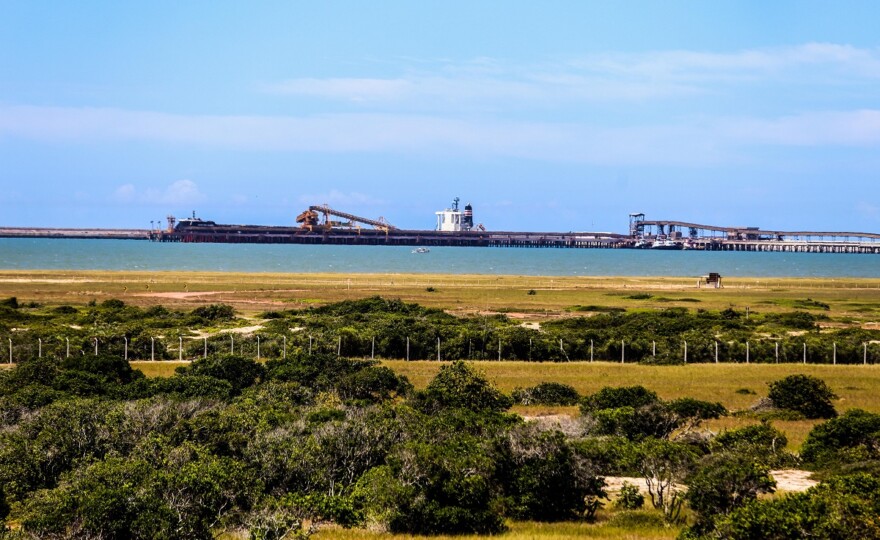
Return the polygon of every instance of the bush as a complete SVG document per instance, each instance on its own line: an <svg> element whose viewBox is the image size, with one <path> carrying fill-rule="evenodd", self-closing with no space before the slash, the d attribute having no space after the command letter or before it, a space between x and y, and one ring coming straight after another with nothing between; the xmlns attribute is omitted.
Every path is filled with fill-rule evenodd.
<svg viewBox="0 0 880 540"><path fill-rule="evenodd" d="M595 424L588 429L592 434L601 435L613 435L623 437L633 441L638 441L650 437L665 439L680 425L680 418L675 414L664 404L657 402L637 408L628 406L612 409L603 409L588 414Z"/></svg>
<svg viewBox="0 0 880 540"><path fill-rule="evenodd" d="M338 386L339 395L344 399L359 400L377 402L408 394L412 386L404 375L398 376L392 369L382 366L369 366L342 378Z"/></svg>
<svg viewBox="0 0 880 540"><path fill-rule="evenodd" d="M855 475L846 477L838 477L814 487L805 492L774 499L752 501L726 514L716 516L710 524L684 530L680 538L691 540L707 540L719 538L730 540L748 540L759 538L786 540L799 540L804 538L823 539L880 539L880 479L867 475Z"/></svg>
<svg viewBox="0 0 880 540"><path fill-rule="evenodd" d="M513 391L512 396L515 403L521 405L560 405L564 406L577 404L580 398L579 392L571 386L554 382L544 382L532 387L523 389L519 387Z"/></svg>
<svg viewBox="0 0 880 540"><path fill-rule="evenodd" d="M622 485L617 500L614 502L616 507L626 510L636 510L642 508L645 500L638 487L628 482L624 481Z"/></svg>
<svg viewBox="0 0 880 540"><path fill-rule="evenodd" d="M687 481L688 489L686 496L690 508L699 514L701 522L709 522L715 515L726 514L749 501L756 499L759 494L772 493L775 487L775 482L769 475L769 468L758 464L748 457L734 454L721 454L706 457L697 470Z"/></svg>
<svg viewBox="0 0 880 540"><path fill-rule="evenodd" d="M634 476L638 474L637 464L638 458L638 444L623 437L609 436L611 437L590 437L572 442L573 449L582 460L592 464L598 474L620 476Z"/></svg>
<svg viewBox="0 0 880 540"><path fill-rule="evenodd" d="M814 466L818 466L880 459L880 415L853 408L840 416L818 425L811 430L802 446L801 456L804 461Z"/></svg>
<svg viewBox="0 0 880 540"><path fill-rule="evenodd" d="M584 513L586 497L605 498L604 479L600 478L581 461L577 459L562 433L555 431L542 431L533 424L519 425L508 432L503 449L504 459L497 460L507 504L507 515L518 520L555 521L574 519Z"/></svg>
<svg viewBox="0 0 880 540"><path fill-rule="evenodd" d="M417 405L426 412L431 412L448 408L464 408L476 411L485 412L489 411L500 412L507 410L512 404L512 399L504 395L488 382L485 376L469 363L462 361L457 361L441 367L440 371L428 385L425 390L416 395Z"/></svg>
<svg viewBox="0 0 880 540"><path fill-rule="evenodd" d="M702 420L709 419L716 419L727 415L728 411L721 403L704 401L686 397L680 398L668 403L669 409L682 418Z"/></svg>
<svg viewBox="0 0 880 540"><path fill-rule="evenodd" d="M244 389L251 386L266 375L264 366L248 358L230 355L219 355L197 360L187 367L178 368L178 372L185 376L194 375L207 376L226 381L230 384L234 395L238 394Z"/></svg>
<svg viewBox="0 0 880 540"><path fill-rule="evenodd" d="M234 319L235 316L233 307L225 304L213 304L211 305L198 307L191 312L191 317L204 322L213 322L230 321Z"/></svg>
<svg viewBox="0 0 880 540"><path fill-rule="evenodd" d="M786 377L778 381L771 382L769 396L776 407L802 412L808 419L825 418L834 418L837 414L831 400L838 398L831 390L824 381L815 377L799 374Z"/></svg>
<svg viewBox="0 0 880 540"><path fill-rule="evenodd" d="M658 402L659 400L655 392L649 390L641 386L632 386L628 387L605 387L593 394L584 398L581 403L581 410L582 414L604 409L614 409L624 407L640 407Z"/></svg>

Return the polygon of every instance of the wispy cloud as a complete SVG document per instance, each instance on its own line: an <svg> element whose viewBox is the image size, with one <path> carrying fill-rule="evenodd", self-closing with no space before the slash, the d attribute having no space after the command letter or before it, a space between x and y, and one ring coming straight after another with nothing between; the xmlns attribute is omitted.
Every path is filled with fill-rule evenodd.
<svg viewBox="0 0 880 540"><path fill-rule="evenodd" d="M111 200L118 203L125 203L177 205L203 202L206 197L199 189L196 183L188 179L182 179L162 188L147 188L140 191L134 184L128 183L118 186L111 196Z"/></svg>
<svg viewBox="0 0 880 540"><path fill-rule="evenodd" d="M149 141L251 151L336 152L382 152L436 155L465 155L477 157L506 157L605 164L704 164L731 161L741 149L757 145L790 146L815 146L880 147L880 110L831 111L772 118L722 118L615 127L596 125L586 122L536 122L492 119L468 119L421 115L383 114L342 114L307 117L285 116L192 116L128 110L83 108L0 107L0 137L13 137L45 141L93 143L108 141ZM191 180L179 180L163 191L137 191L129 186L121 186L115 195L123 199L142 197L161 202L194 201L201 195Z"/></svg>
<svg viewBox="0 0 880 540"><path fill-rule="evenodd" d="M297 78L261 86L261 90L275 94L343 101L368 106L410 104L433 109L442 104L524 102L564 105L574 102L640 101L686 97L702 93L719 91L718 83L763 84L769 82L795 84L806 82L822 86L880 80L880 49L859 48L848 45L825 43L809 43L797 46L746 50L724 53L678 50L637 53L600 53L561 61L527 65L507 65L503 62L484 59L456 64L443 62L430 69L420 63L398 76L387 78Z"/></svg>

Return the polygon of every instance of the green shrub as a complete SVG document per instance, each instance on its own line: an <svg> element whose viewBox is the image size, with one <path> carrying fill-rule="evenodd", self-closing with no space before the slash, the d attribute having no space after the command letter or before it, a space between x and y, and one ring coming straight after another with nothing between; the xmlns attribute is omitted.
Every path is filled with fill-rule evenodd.
<svg viewBox="0 0 880 540"><path fill-rule="evenodd" d="M664 404L659 402L635 408L628 406L611 409L603 409L588 413L594 423L589 430L591 434L600 435L611 435L624 437L633 441L637 441L651 437L661 439L667 438L680 424L681 419Z"/></svg>
<svg viewBox="0 0 880 540"><path fill-rule="evenodd" d="M512 400L496 389L472 364L462 361L455 361L450 364L442 366L438 373L423 391L416 394L416 402L419 407L426 412L430 412L448 408L463 408L483 412L490 411L499 412L507 410L512 404Z"/></svg>
<svg viewBox="0 0 880 540"><path fill-rule="evenodd" d="M837 397L821 379L807 375L798 374L788 376L783 379L769 383L770 388L769 397L776 407L802 412L808 419L825 418L834 418L837 414L831 401Z"/></svg>
<svg viewBox="0 0 880 540"><path fill-rule="evenodd" d="M839 417L831 419L814 427L807 436L801 448L801 456L804 461L814 466L827 466L831 464L852 463L860 461L880 459L880 415L857 409L851 409Z"/></svg>
<svg viewBox="0 0 880 540"><path fill-rule="evenodd" d="M265 376L265 367L251 359L232 355L218 355L196 360L188 366L177 368L178 373L185 376L195 375L200 376L207 376L226 381L230 384L234 395L240 394L243 389L251 386Z"/></svg>
<svg viewBox="0 0 880 540"><path fill-rule="evenodd" d="M605 387L593 394L582 399L581 406L581 410L582 414L604 409L614 409L622 407L639 407L655 403L659 401L656 393L647 389L642 386L619 387Z"/></svg>
<svg viewBox="0 0 880 540"><path fill-rule="evenodd" d="M577 404L580 398L579 394L575 388L569 385L553 382L544 382L532 387L523 389L519 387L513 391L512 396L515 403L521 405L560 405L564 406Z"/></svg>
<svg viewBox="0 0 880 540"><path fill-rule="evenodd" d="M749 456L725 453L705 457L695 473L687 479L688 490L686 496L690 509L698 513L701 522L710 522L717 514L726 514L750 501L755 500L759 494L774 492L775 482L770 476L768 467L756 463Z"/></svg>
<svg viewBox="0 0 880 540"><path fill-rule="evenodd" d="M727 415L728 411L721 403L704 401L686 397L674 400L668 403L669 409L682 418L703 420L708 419L716 419Z"/></svg>
<svg viewBox="0 0 880 540"><path fill-rule="evenodd" d="M867 475L854 475L846 477L835 478L826 483L821 483L805 492L767 500L754 500L726 514L717 515L711 522L683 531L680 538L688 540L706 540L720 538L731 540L751 540L757 538L787 540L798 540L806 538L827 540L853 538L872 540L880 539L880 479Z"/></svg>
<svg viewBox="0 0 880 540"><path fill-rule="evenodd" d="M637 510L643 507L645 500L638 487L628 482L624 481L621 487L618 497L615 502L615 506L627 510Z"/></svg>

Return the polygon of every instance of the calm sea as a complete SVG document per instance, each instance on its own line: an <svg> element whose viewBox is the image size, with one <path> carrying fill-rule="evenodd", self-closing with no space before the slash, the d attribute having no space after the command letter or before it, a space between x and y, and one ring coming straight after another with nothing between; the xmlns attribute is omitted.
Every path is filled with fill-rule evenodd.
<svg viewBox="0 0 880 540"><path fill-rule="evenodd" d="M226 271L237 272L426 273L570 276L699 276L712 271L728 276L781 277L880 277L880 255L838 254L718 252L587 249L544 249L436 247L426 254L417 254L407 247L151 243L147 241L51 239L0 239L0 269L156 270Z"/></svg>

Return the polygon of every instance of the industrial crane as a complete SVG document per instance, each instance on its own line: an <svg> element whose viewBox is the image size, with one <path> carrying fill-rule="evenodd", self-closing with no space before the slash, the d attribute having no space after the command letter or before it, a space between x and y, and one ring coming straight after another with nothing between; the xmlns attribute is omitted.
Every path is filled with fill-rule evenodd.
<svg viewBox="0 0 880 540"><path fill-rule="evenodd" d="M323 213L323 226L328 229L332 228L334 222L330 220L330 216L340 217L348 220L350 224L359 223L371 226L376 229L386 231L398 229L389 223L382 217L375 220L358 216L330 208L327 204L323 205L313 205L296 217L296 222L301 223L303 228L308 228L309 230L320 225L319 218Z"/></svg>

